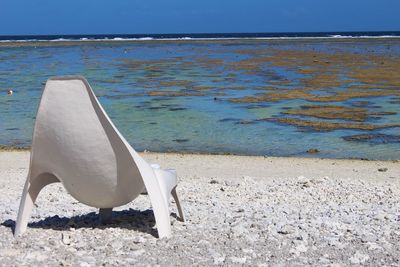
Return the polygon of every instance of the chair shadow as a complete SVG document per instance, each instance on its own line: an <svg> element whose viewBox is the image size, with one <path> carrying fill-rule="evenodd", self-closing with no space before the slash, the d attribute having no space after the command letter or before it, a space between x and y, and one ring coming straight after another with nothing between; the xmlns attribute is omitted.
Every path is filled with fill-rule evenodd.
<svg viewBox="0 0 400 267"><path fill-rule="evenodd" d="M62 231L68 230L72 228L78 229L83 228L96 228L100 229L113 228L122 228L150 234L155 237L158 237L157 230L153 228L155 221L154 215L152 210L138 211L140 210L128 209L130 210L116 211L112 211L112 218L110 222L106 224L101 223L99 218L98 213L93 212L82 215L79 215L68 218L69 217L60 217L57 215L50 217L48 217L42 220L34 222L28 224L28 228L35 228L50 229ZM1 223L1 225L11 228L13 233L15 228L15 220L8 219Z"/></svg>

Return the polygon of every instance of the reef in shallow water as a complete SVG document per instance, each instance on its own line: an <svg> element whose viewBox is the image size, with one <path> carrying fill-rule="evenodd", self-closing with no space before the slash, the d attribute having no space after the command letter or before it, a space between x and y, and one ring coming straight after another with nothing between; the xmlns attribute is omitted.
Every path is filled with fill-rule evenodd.
<svg viewBox="0 0 400 267"><path fill-rule="evenodd" d="M341 106L328 105L326 106L303 106L299 109L291 109L282 113L289 115L297 115L308 116L326 119L338 119L355 121L362 122L367 120L369 116L395 115L396 112L371 112L364 108L356 108Z"/></svg>
<svg viewBox="0 0 400 267"><path fill-rule="evenodd" d="M338 123L334 122L318 121L304 120L292 118L267 118L263 119L259 119L258 121L266 121L275 122L283 124L293 125L299 127L304 127L309 128L315 131L329 131L341 129L350 129L365 130L369 131L379 129L398 127L400 127L400 124L373 125L368 124L356 123Z"/></svg>
<svg viewBox="0 0 400 267"><path fill-rule="evenodd" d="M400 135L392 135L377 133L379 134L365 134L346 136L342 137L343 139L347 141L366 142L373 144L385 144L396 143L400 143Z"/></svg>

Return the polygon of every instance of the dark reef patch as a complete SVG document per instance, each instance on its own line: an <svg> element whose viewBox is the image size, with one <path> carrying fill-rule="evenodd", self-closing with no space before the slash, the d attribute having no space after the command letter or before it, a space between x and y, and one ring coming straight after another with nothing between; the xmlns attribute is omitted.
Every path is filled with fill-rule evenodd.
<svg viewBox="0 0 400 267"><path fill-rule="evenodd" d="M204 96L207 94L193 91L187 91L183 90L173 91L168 91L152 90L147 93L149 97L150 96L155 96L160 97L158 96L165 97L172 97L189 96Z"/></svg>
<svg viewBox="0 0 400 267"><path fill-rule="evenodd" d="M173 141L178 143L182 143L187 142L190 140L188 139L174 139Z"/></svg>
<svg viewBox="0 0 400 267"><path fill-rule="evenodd" d="M220 119L219 122L236 122L240 121L240 119L234 118L223 118L225 119Z"/></svg>
<svg viewBox="0 0 400 267"><path fill-rule="evenodd" d="M346 129L365 130L370 131L378 129L391 128L396 127L400 127L400 124L373 125L358 123L339 123L331 122L317 121L303 120L291 118L266 118L262 119L258 119L257 121L267 121L296 126L300 128L306 128L311 129L315 131L331 131L341 129Z"/></svg>
<svg viewBox="0 0 400 267"><path fill-rule="evenodd" d="M331 95L322 96L313 94L309 92L312 89L308 88L304 88L302 89L298 89L284 90L273 92L267 92L251 96L247 96L239 98L231 98L229 102L236 103L247 103L270 102L275 102L285 100L290 100L301 99L306 100L312 102L339 102L348 100L354 98L381 97L380 96L400 96L400 91L388 90L354 90L350 89L345 91L338 91Z"/></svg>
<svg viewBox="0 0 400 267"><path fill-rule="evenodd" d="M242 108L249 109L256 109L265 108L270 106L270 104L260 103L262 104L253 104L241 106Z"/></svg>
<svg viewBox="0 0 400 267"><path fill-rule="evenodd" d="M237 122L234 123L237 124L254 124L258 122L255 121L241 120Z"/></svg>
<svg viewBox="0 0 400 267"><path fill-rule="evenodd" d="M183 107L177 107L175 108L169 108L170 111L178 111L187 110L187 108Z"/></svg>
<svg viewBox="0 0 400 267"><path fill-rule="evenodd" d="M355 121L362 122L367 120L369 116L395 115L395 112L369 112L363 108L351 108L343 106L326 105L322 106L301 106L300 109L291 109L283 113L287 115L296 115L307 116L326 119L338 119Z"/></svg>
<svg viewBox="0 0 400 267"><path fill-rule="evenodd" d="M142 92L138 92L136 93L126 94L110 95L106 95L100 96L108 99L122 99L130 97L143 96L146 94Z"/></svg>
<svg viewBox="0 0 400 267"><path fill-rule="evenodd" d="M342 137L343 139L347 141L366 142L373 144L385 144L396 143L400 143L400 135L390 135L378 133L376 134L365 134L346 136Z"/></svg>
<svg viewBox="0 0 400 267"><path fill-rule="evenodd" d="M160 106L157 106L153 107L149 107L146 109L153 110L157 110L164 109L167 107Z"/></svg>

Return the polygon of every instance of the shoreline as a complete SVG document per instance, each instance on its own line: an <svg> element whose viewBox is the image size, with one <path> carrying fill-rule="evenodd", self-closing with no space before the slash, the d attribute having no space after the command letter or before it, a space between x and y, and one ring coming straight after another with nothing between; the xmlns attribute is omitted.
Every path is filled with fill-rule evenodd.
<svg viewBox="0 0 400 267"><path fill-rule="evenodd" d="M165 168L175 168L184 175L190 175L190 169L185 168L185 163L193 168L198 169L195 165L201 165L208 164L210 166L199 172L212 176L213 170L218 176L218 172L225 173L229 173L233 178L238 179L247 175L251 175L257 178L257 173L261 173L277 178L281 177L316 176L323 177L323 173L331 177L343 177L341 176L361 178L375 179L375 175L381 178L387 176L386 178L396 179L400 172L400 160L378 160L346 159L291 157L259 156L211 154L167 152L163 153L146 151L147 152L138 152L148 163L158 163ZM18 150L16 151L0 151L0 159L6 160L12 162L11 167L15 162L16 157L18 162L19 167L29 168L30 151L24 150ZM3 166L0 161L0 171Z"/></svg>
<svg viewBox="0 0 400 267"><path fill-rule="evenodd" d="M214 156L224 156L247 157L252 157L286 159L314 159L338 161L356 161L379 162L386 162L399 163L400 159L394 159L382 160L363 158L332 158L318 157L318 153L308 153L309 156L305 157L299 156L284 156L262 155L241 154L229 153L213 153L203 152L181 151L150 151L147 150L143 151L137 151L140 155L147 154L152 154L157 155L155 154L177 155ZM8 146L0 145L0 153L9 152L30 152L32 147L20 147Z"/></svg>

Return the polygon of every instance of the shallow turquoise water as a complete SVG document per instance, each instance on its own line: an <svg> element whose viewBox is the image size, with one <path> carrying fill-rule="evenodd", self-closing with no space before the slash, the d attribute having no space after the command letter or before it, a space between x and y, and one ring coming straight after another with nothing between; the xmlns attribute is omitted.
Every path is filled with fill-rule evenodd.
<svg viewBox="0 0 400 267"><path fill-rule="evenodd" d="M303 77L294 70L265 65L261 73L249 73L232 68L235 62L250 57L237 51L260 48L299 49L329 52L338 51L400 55L400 41L391 41L391 49L387 51L385 41L340 42L314 41L298 43L294 42L244 41L237 40L228 42L205 41L201 42L182 41L170 42L155 41L147 42L104 42L41 46L9 47L0 47L0 144L14 146L29 146L37 107L44 83L49 76L79 74L85 76L93 88L101 103L125 138L138 150L163 151L180 151L214 153L230 153L256 155L291 156L310 156L306 151L311 148L318 148L321 152L311 156L339 158L400 159L400 141L365 142L347 141L342 137L360 134L384 134L397 137L400 133L400 128L390 128L372 131L350 130L339 130L318 132L258 119L278 117L288 108L309 105L309 101L299 99L275 102L239 104L227 101L232 98L257 94L260 87L269 86L271 81L287 79L295 82ZM394 96L367 98L375 106L373 111L387 111L400 112L399 104ZM400 124L400 115L396 114L369 121L373 124ZM150 96L149 92L154 90L165 92L187 92L182 96ZM361 99L350 99L336 104L350 106ZM201 85L201 95L191 95L191 88ZM185 81L190 84L172 84L176 80ZM6 94L7 89L15 90L11 97ZM213 59L222 60L220 64L212 64Z"/></svg>

